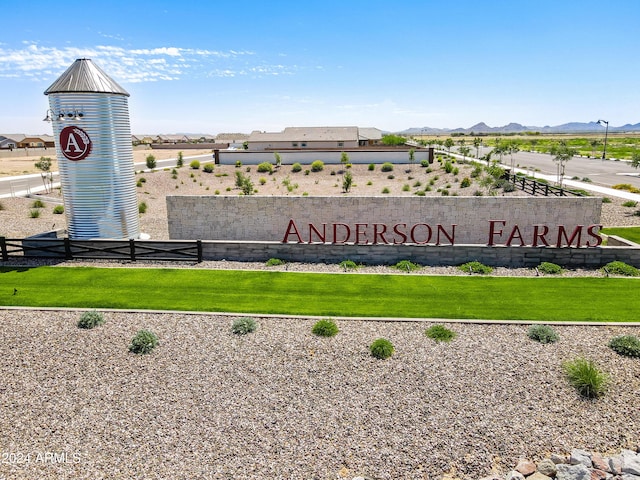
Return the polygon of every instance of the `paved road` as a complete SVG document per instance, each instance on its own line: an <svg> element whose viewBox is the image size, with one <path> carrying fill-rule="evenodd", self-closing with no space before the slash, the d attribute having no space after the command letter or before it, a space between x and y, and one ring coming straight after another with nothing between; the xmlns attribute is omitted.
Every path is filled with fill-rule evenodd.
<svg viewBox="0 0 640 480"><path fill-rule="evenodd" d="M0 177L0 198L15 196L25 196L29 194L44 191L44 185L40 173L9 177ZM177 159L172 157L172 159L160 160L157 161L156 169L166 168L175 166ZM192 159L205 159L213 161L212 153L207 155L185 156L184 160L186 166ZM135 170L138 171L147 169L145 162L134 163ZM59 176L58 172L53 172L54 187L59 186Z"/></svg>
<svg viewBox="0 0 640 480"><path fill-rule="evenodd" d="M587 178L593 182L608 187L622 183L628 183L640 189L640 170L632 167L628 161L605 160L579 157L575 157L566 164L565 173L565 179L576 177L580 180ZM538 172L546 175L557 176L557 166L551 155L538 153L524 152L519 152L513 155L515 166L525 171ZM510 155L503 155L502 163L507 166L511 165ZM484 146L481 150L481 156L493 149Z"/></svg>

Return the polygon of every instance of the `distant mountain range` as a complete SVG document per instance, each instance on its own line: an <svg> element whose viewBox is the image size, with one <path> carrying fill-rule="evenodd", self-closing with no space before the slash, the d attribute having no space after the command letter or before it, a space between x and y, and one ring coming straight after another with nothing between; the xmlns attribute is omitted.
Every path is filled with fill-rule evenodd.
<svg viewBox="0 0 640 480"><path fill-rule="evenodd" d="M583 122L572 122L554 126L546 126L542 127L534 126L526 126L516 123L512 123L499 127L491 127L483 122L481 122L468 128L443 129L430 127L414 128L410 128L397 133L404 135L444 135L456 133L465 134L503 134L529 132L552 133L560 134L565 133L583 133L604 132L605 127L595 122L581 123ZM635 124L628 124L621 126L609 126L609 132L640 132L640 123Z"/></svg>

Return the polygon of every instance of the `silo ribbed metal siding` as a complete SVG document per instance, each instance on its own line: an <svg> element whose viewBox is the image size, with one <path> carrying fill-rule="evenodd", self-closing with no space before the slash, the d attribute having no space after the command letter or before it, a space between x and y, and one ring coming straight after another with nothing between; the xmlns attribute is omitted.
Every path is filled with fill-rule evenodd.
<svg viewBox="0 0 640 480"><path fill-rule="evenodd" d="M54 121L53 126L69 237L73 239L108 238L139 238L139 220L127 97L123 95L99 93L49 93L50 107L53 113L75 111L82 112L83 118L76 120ZM82 128L92 141L92 149L89 156L79 161L69 161L62 153L62 147L59 143L59 136L62 129L71 125Z"/></svg>

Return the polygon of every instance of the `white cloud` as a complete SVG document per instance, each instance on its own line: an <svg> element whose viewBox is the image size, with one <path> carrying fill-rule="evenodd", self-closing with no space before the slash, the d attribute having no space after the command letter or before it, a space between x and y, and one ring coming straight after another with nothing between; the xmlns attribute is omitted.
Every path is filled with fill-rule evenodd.
<svg viewBox="0 0 640 480"><path fill-rule="evenodd" d="M218 51L214 50L182 48L171 46L143 49L130 49L109 45L100 45L85 48L77 47L50 47L42 46L35 42L23 41L21 48L10 48L0 43L0 78L23 78L52 81L74 62L78 58L90 58L117 81L125 83L132 83L180 80L187 70L192 77L232 77L240 75L269 76L293 73L296 67L279 64L269 64L263 61L256 61L255 65L248 64L246 59L257 56L254 52L241 50Z"/></svg>

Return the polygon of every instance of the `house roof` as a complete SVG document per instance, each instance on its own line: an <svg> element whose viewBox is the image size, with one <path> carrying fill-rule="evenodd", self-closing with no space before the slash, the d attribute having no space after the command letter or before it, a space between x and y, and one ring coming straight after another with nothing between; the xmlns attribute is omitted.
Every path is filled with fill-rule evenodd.
<svg viewBox="0 0 640 480"><path fill-rule="evenodd" d="M129 96L129 93L89 59L83 58L75 61L44 93L46 95L53 93L108 93Z"/></svg>
<svg viewBox="0 0 640 480"><path fill-rule="evenodd" d="M265 132L255 131L250 134L249 141L257 142L274 141L358 141L358 127L287 127L283 132Z"/></svg>
<svg viewBox="0 0 640 480"><path fill-rule="evenodd" d="M376 128L370 127L364 128L359 128L359 139L364 140L382 140L382 131Z"/></svg>
<svg viewBox="0 0 640 480"><path fill-rule="evenodd" d="M0 134L0 140L4 141L5 140L10 140L18 143L22 142L26 139L39 139L46 142L54 142L55 138L51 135L46 134L38 135L13 134Z"/></svg>

